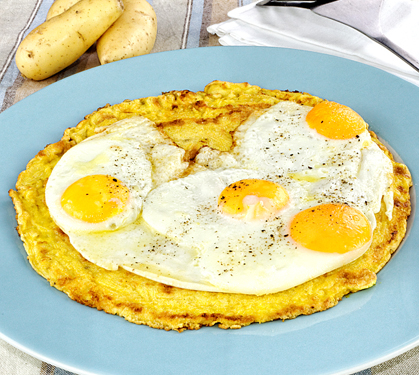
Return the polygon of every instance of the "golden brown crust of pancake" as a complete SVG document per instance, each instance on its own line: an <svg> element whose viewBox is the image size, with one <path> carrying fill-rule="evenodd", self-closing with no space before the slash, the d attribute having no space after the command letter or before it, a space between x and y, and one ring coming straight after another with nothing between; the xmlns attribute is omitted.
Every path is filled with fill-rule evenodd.
<svg viewBox="0 0 419 375"><path fill-rule="evenodd" d="M32 267L54 287L64 292L75 301L108 313L120 315L131 322L168 330L198 329L202 326L218 325L222 328L239 328L255 322L290 319L302 314L306 315L327 309L337 304L346 295L372 286L376 283L377 272L383 268L399 245L405 235L407 219L410 213L410 194L411 178L407 167L393 161L394 171L393 191L394 195L394 209L391 221L386 217L384 204L377 216L377 223L371 248L361 257L352 263L288 290L282 292L260 296L196 291L177 288L152 281L124 270L108 271L84 259L70 244L68 238L53 222L46 207L44 193L47 180L55 164L68 149L94 133L96 129L133 115L142 115L153 121L192 157L204 144L220 150L228 150L232 143L231 132L252 114L283 100L289 100L312 106L323 100L305 93L261 89L246 83L238 84L214 81L203 92L173 91L154 97L145 98L106 106L89 115L74 128L68 128L60 142L49 145L35 156L19 176L15 189L9 192L17 211L18 232L23 242ZM392 160L392 156L372 132L373 138Z"/></svg>

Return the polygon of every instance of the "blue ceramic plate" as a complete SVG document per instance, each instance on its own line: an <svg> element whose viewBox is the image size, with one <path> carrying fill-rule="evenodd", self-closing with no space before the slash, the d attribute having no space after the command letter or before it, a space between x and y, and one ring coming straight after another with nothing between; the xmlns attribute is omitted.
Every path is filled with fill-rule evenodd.
<svg viewBox="0 0 419 375"><path fill-rule="evenodd" d="M419 123L419 88L385 72L362 64L326 55L287 49L256 47L214 47L159 53L130 59L95 68L72 76L45 88L14 105L0 115L1 144L0 233L1 238L0 283L0 336L16 347L38 358L79 374L195 374L281 374L304 375L349 374L389 359L419 344L419 294L417 290L419 283L418 222L410 218L410 231L402 247L379 275L376 286L346 298L330 310L290 321L255 324L239 330L224 330L214 327L180 333L162 331L132 324L119 317L105 314L72 301L33 271L27 261L22 244L15 230L15 213L7 191L14 186L17 176L31 158L47 144L59 140L65 128L76 125L84 116L104 105L180 89L202 90L206 84L216 79L255 84L265 88L303 91L348 105L361 114L379 136L388 142L410 168L415 182L419 173L418 131Z"/></svg>

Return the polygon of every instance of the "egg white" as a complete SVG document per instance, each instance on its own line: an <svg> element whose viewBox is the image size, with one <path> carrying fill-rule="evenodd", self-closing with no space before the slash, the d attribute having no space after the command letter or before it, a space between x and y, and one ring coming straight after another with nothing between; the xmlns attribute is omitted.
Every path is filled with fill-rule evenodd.
<svg viewBox="0 0 419 375"><path fill-rule="evenodd" d="M111 270L121 267L154 280L189 289L250 294L265 294L287 289L339 267L355 259L367 250L367 246L345 254L329 254L308 250L295 243L289 236L289 224L295 214L304 209L323 203L345 203L360 210L370 221L372 228L376 226L374 214L380 210L381 200L385 198L388 214L393 210L390 190L392 166L390 161L372 140L367 131L350 140L331 140L310 129L304 118L311 108L290 102L280 102L256 119L252 118L237 129L234 135L235 146L228 154L202 147L192 166L184 158L184 152L158 131L154 124L143 118L124 120L70 149L56 166L47 185L47 203L54 220L65 229L74 247L90 261ZM94 230L82 223L69 223L63 220L59 200L62 193L71 181L87 173L97 173L97 168L122 180L138 199L133 199L134 209L129 208L130 217L114 224L112 230ZM266 179L281 185L287 190L291 200L278 215L267 220L245 222L224 215L217 207L218 198L223 189L231 183L248 178ZM111 167L115 160L100 145L117 144L123 147L130 159L124 173ZM184 171L193 172L182 178Z"/></svg>

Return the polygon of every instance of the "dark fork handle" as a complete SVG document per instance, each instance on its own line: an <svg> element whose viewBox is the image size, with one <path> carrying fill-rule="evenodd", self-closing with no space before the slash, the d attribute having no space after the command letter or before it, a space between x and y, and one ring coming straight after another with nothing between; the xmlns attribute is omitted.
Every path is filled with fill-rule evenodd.
<svg viewBox="0 0 419 375"><path fill-rule="evenodd" d="M256 6L272 6L293 7L306 8L310 9L316 7L320 5L326 4L338 0L264 0L262 1L257 3Z"/></svg>

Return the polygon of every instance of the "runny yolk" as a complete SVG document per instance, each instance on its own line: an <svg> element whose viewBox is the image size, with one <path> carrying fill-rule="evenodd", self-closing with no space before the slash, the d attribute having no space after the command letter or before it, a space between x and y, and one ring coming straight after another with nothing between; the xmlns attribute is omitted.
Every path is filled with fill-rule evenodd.
<svg viewBox="0 0 419 375"><path fill-rule="evenodd" d="M241 220L247 220L266 219L274 215L289 202L289 198L288 194L282 186L270 181L257 179L245 179L233 183L226 187L219 196L218 203L219 209L225 214Z"/></svg>
<svg viewBox="0 0 419 375"><path fill-rule="evenodd" d="M128 201L129 197L129 189L118 179L108 175L91 175L82 178L76 181L67 188L61 198L61 205L66 213L75 218L90 223L97 223L102 222L122 212Z"/></svg>
<svg viewBox="0 0 419 375"><path fill-rule="evenodd" d="M306 120L310 128L315 129L320 134L331 139L339 139L343 140L352 138L362 133L366 130L366 124L360 115L348 107L334 102L325 101L314 106L306 116Z"/></svg>
<svg viewBox="0 0 419 375"><path fill-rule="evenodd" d="M329 203L316 206L300 212L295 216L291 222L290 231L291 237L298 243L311 250L329 253L338 253L343 254L370 244L372 237L372 230L369 222L363 213L352 207L342 204L335 204Z"/></svg>

